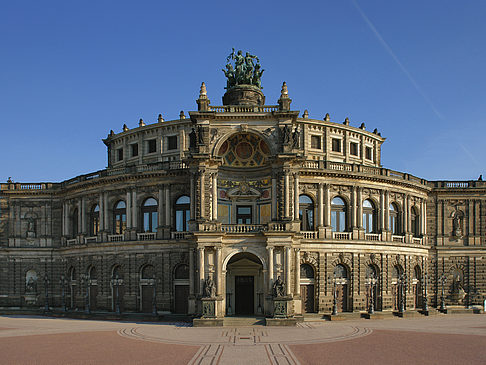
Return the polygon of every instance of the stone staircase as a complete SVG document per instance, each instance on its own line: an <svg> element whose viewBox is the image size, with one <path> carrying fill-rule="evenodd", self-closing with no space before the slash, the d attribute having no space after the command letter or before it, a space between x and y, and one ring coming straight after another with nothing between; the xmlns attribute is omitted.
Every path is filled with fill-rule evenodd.
<svg viewBox="0 0 486 365"><path fill-rule="evenodd" d="M237 327L254 326L256 325L265 326L265 318L263 317L224 317L223 324L223 326L228 327Z"/></svg>

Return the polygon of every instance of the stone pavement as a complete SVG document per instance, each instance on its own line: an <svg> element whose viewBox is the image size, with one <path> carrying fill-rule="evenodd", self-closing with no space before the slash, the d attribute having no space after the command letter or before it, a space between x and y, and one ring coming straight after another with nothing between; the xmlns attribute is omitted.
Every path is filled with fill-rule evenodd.
<svg viewBox="0 0 486 365"><path fill-rule="evenodd" d="M486 364L486 315L441 315L439 316L404 319L362 320L339 322L304 322L293 328L254 326L250 327L194 328L182 323L171 324L80 320L27 316L0 316L0 364L187 364L196 365L253 364L336 364L358 362L362 364Z"/></svg>

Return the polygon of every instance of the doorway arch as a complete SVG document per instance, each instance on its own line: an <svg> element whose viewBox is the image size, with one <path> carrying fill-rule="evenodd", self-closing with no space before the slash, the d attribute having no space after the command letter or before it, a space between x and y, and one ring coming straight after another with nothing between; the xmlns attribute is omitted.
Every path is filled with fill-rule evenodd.
<svg viewBox="0 0 486 365"><path fill-rule="evenodd" d="M226 274L226 299L226 315L235 315L239 316L252 315L260 315L264 313L264 264L260 257L254 253L246 251L247 252L236 252L226 258L223 267Z"/></svg>

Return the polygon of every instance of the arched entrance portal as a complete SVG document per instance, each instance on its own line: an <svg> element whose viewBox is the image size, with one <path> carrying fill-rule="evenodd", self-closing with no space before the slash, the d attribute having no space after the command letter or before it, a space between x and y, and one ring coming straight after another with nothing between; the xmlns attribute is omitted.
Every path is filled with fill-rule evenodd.
<svg viewBox="0 0 486 365"><path fill-rule="evenodd" d="M254 254L247 252L238 253L231 257L226 266L226 315L234 315L238 316L251 315L259 315L263 314L263 295L264 291L263 280L263 265L259 258Z"/></svg>

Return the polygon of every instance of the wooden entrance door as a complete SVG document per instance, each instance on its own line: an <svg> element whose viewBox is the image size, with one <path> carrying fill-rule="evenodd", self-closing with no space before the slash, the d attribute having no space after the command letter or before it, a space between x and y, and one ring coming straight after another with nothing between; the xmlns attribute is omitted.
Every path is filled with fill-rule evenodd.
<svg viewBox="0 0 486 365"><path fill-rule="evenodd" d="M235 315L249 315L254 314L254 276L235 276Z"/></svg>
<svg viewBox="0 0 486 365"><path fill-rule="evenodd" d="M97 308L97 295L98 289L97 285L91 285L89 289L90 293L89 292L90 310L96 310Z"/></svg>
<svg viewBox="0 0 486 365"><path fill-rule="evenodd" d="M396 312L397 311L399 310L400 296L399 289L399 285L397 284L393 284L392 287L393 306L393 308Z"/></svg>
<svg viewBox="0 0 486 365"><path fill-rule="evenodd" d="M301 285L301 289L302 307L304 313L311 313L315 312L315 307L314 300L315 296L314 291L314 285Z"/></svg>
<svg viewBox="0 0 486 365"><path fill-rule="evenodd" d="M175 302L174 313L179 314L187 314L188 312L188 304L189 290L189 286L187 285L175 285Z"/></svg>
<svg viewBox="0 0 486 365"><path fill-rule="evenodd" d="M347 288L348 284L337 284L336 288L337 308L338 312L346 312L348 309L347 303L348 301Z"/></svg>
<svg viewBox="0 0 486 365"><path fill-rule="evenodd" d="M141 304L141 311L144 313L151 313L152 311L153 305L152 300L153 302L153 287L150 285L142 285L141 288L141 293L142 297Z"/></svg>
<svg viewBox="0 0 486 365"><path fill-rule="evenodd" d="M420 282L418 282L413 285L414 302L416 310L417 309L421 308L422 304L422 293L421 286Z"/></svg>
<svg viewBox="0 0 486 365"><path fill-rule="evenodd" d="M118 288L119 305L121 313L122 312L124 312L124 301L123 299L125 290L124 285L119 285ZM117 299L117 291L116 286L112 288L113 294L113 311L116 311Z"/></svg>

